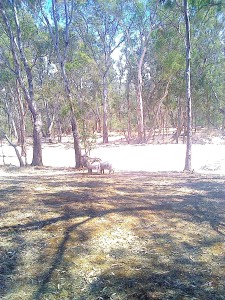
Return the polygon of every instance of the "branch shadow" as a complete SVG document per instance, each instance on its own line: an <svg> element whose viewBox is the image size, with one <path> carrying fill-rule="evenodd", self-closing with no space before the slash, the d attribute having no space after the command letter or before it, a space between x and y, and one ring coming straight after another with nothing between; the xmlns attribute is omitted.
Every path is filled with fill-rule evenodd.
<svg viewBox="0 0 225 300"><path fill-rule="evenodd" d="M45 291L46 286L50 281L52 277L52 275L55 270L61 263L64 252L66 248L66 244L67 244L70 238L70 233L75 230L80 226L86 223L91 219L87 217L87 219L78 223L68 227L64 233L64 237L62 241L59 245L55 256L51 264L51 267L42 275L40 279L40 283L38 288L33 295L32 299L38 300L41 299L41 298Z"/></svg>
<svg viewBox="0 0 225 300"><path fill-rule="evenodd" d="M166 212L172 215L177 214L180 218L200 224L207 222L214 231L224 237L224 233L219 228L225 224L225 215L220 213L219 209L224 203L223 193L222 187L219 183L202 181L197 183L193 180L180 182L180 186L176 184L170 184L169 189L186 186L193 189L193 194L181 196L178 190L176 194L166 195L165 185L161 188L157 187L157 191L158 195L154 192L145 191L147 187L154 187L154 180L158 180L158 175L153 178L153 183L149 182L149 178L146 174L138 179L138 175L136 174L129 182L129 187L126 180L118 185L119 179L115 182L118 184L114 187L115 195L98 194L99 190L104 189L108 185L107 181L103 183L96 181L96 178L92 178L90 182L75 183L71 180L66 183L72 187L85 187L89 191L78 193L67 191L62 191L54 193L41 193L36 196L41 199L45 206L59 211L61 215L57 217L10 226L5 226L0 228L2 235L7 234L13 231L18 234L20 234L25 231L40 230L48 226L62 221L73 222L73 225L68 225L63 234L63 238L57 246L56 253L52 258L49 269L38 276L39 285L37 289L34 293L32 299L39 300L44 295L47 284L52 280L52 276L54 272L61 263L66 249L72 233L79 230L81 226L99 217L106 216L110 214L121 214L125 216L134 215L141 218L141 212ZM223 299L211 290L202 286L211 278L208 273L196 272L193 276L197 281L197 285L193 282L187 281L188 274L175 267L168 269L168 265L161 265L158 263L157 268L166 270L167 273L161 274L148 270L148 274L140 273L132 276L110 275L110 269L107 273L100 275L95 282L90 284L89 291L91 295L97 296L101 295L102 299L111 299L110 290L114 285L114 292L123 290L132 296L128 299L154 299L155 292L164 297L162 293L168 292L168 298L157 298L160 299L170 299L171 295L176 299L182 299L182 297L188 297L205 296L201 299ZM184 257L174 260L174 265L187 265L194 263ZM111 208L105 209L104 205L96 207L104 198L111 204ZM165 236L157 236L153 237L157 240L165 240ZM191 246L187 244L183 244L183 248L189 248L190 253L192 249ZM203 265L197 264L195 269L202 269ZM19 260L15 257L13 270ZM126 255L118 248L118 252L123 257ZM49 184L50 187L56 184L53 180ZM184 282L180 282L180 277L186 278ZM93 188L96 193L98 195L93 196ZM204 197L199 191L205 191ZM78 221L80 217L86 220ZM64 184L63 180L57 184ZM198 294L195 290L202 290ZM216 193L220 188L222 192ZM210 243L215 243L212 239ZM114 284L110 286L111 281ZM120 192L123 192L122 197Z"/></svg>
<svg viewBox="0 0 225 300"><path fill-rule="evenodd" d="M89 287L89 292L87 296L93 296L97 299L112 299L112 295L117 295L122 296L118 299L129 299L136 300L141 299L145 300L160 299L203 299L210 300L214 299L221 300L223 299L224 288L220 287L216 292L213 286L217 279L216 276L213 276L208 273L199 272L195 271L191 274L182 270L177 267L168 268L168 266L163 264L158 267L158 272L149 270L143 274L143 272L141 271L132 276L112 275L110 271L102 275L94 282ZM204 268L201 264L197 264L195 268L204 269ZM82 296L78 300L84 299Z"/></svg>
<svg viewBox="0 0 225 300"><path fill-rule="evenodd" d="M0 246L0 297L4 297L12 288L13 282L13 278L16 273L17 265L18 267L21 256L21 251L22 247L21 245L23 242L22 238L16 236L14 239L14 246L9 248L7 247Z"/></svg>

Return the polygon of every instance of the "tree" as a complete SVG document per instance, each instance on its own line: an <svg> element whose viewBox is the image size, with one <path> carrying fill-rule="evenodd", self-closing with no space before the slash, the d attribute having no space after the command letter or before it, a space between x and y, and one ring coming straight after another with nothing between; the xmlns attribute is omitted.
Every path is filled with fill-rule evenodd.
<svg viewBox="0 0 225 300"><path fill-rule="evenodd" d="M220 108L224 106L223 88L224 84L224 78L223 74L224 66L224 52L223 48L224 30L223 32L224 24L224 14L215 7L198 10L195 17L192 20L192 77L196 79L192 83L192 97L193 99L192 103L193 121L195 122L195 126L204 126L217 128L221 128L223 120L223 116L220 112Z"/></svg>
<svg viewBox="0 0 225 300"><path fill-rule="evenodd" d="M185 42L186 40L186 71L185 75L186 81L186 95L187 117L187 135L186 152L185 165L184 170L187 171L191 171L192 167L191 163L192 153L192 112L191 91L191 45L190 26L190 22L189 11L188 2L187 0L183 0L184 16L185 21L186 37Z"/></svg>
<svg viewBox="0 0 225 300"><path fill-rule="evenodd" d="M72 21L74 10L74 6L75 4L73 0L71 1L63 0L63 6L55 0L51 0L51 5L52 19L54 27L42 7L41 8L42 13L45 21L48 27L50 35L56 55L59 66L60 66L61 74L63 80L65 93L66 97L70 110L70 119L73 137L74 143L75 156L76 168L79 168L81 164L81 149L80 140L77 121L75 113L74 104L73 105L71 90L69 81L65 66L67 61L70 42L70 29ZM63 26L63 30L61 30L61 26Z"/></svg>
<svg viewBox="0 0 225 300"><path fill-rule="evenodd" d="M108 143L108 103L109 77L110 69L113 64L112 55L117 48L124 42L124 38L121 32L120 22L121 10L121 4L119 4L115 1L111 1L107 4L103 1L87 1L87 3L81 5L77 16L78 20L76 24L79 34L85 44L86 44L90 54L96 63L102 80L102 91L103 113L103 143Z"/></svg>
<svg viewBox="0 0 225 300"><path fill-rule="evenodd" d="M29 64L26 55L21 34L21 28L18 16L17 8L14 0L12 2L8 1L8 5L5 4L5 2L0 2L0 13L2 18L2 22L9 37L10 49L12 55L13 61L13 71L17 78L20 86L24 94L25 99L28 105L30 111L32 115L33 123L33 154L32 165L37 166L43 166L42 159L41 136L41 127L42 125L40 113L38 111L37 105L34 98L34 90L32 69ZM23 71L25 72L25 76L23 76ZM6 6L7 10L5 9L4 5Z"/></svg>

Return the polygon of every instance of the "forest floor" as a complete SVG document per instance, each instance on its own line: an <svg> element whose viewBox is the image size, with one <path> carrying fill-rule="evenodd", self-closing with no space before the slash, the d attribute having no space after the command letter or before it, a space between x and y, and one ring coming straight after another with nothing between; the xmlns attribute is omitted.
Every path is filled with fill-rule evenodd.
<svg viewBox="0 0 225 300"><path fill-rule="evenodd" d="M46 167L40 168L31 167L22 169L10 166L1 168L0 177L0 253L0 298L4 300L30 299L53 300L95 300L110 299L114 300L171 299L201 299L207 300L225 299L225 177L220 175L190 174L179 172L118 172L109 175L89 174L72 169Z"/></svg>
<svg viewBox="0 0 225 300"><path fill-rule="evenodd" d="M125 145L119 137L106 146L99 144L90 155L112 160L116 174L89 174L85 171L75 171L74 166L74 154L71 140L62 144L43 145L43 157L46 167L32 167L18 168L14 153L4 144L1 150L5 162L12 165L0 166L0 299L7 300L104 300L190 299L219 300L225 297L225 143L223 138L207 134L193 144L193 174L182 172L185 158L185 144L151 145Z"/></svg>

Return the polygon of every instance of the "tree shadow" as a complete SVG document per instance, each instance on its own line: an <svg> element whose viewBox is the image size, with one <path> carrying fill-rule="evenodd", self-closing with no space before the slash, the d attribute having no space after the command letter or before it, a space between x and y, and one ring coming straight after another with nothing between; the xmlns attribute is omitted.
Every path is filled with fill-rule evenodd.
<svg viewBox="0 0 225 300"><path fill-rule="evenodd" d="M16 248L12 248L7 251L4 249L0 249L0 296L3 297L4 295L10 287L9 286L7 282L8 282L8 277L10 277L14 271L17 265L18 257L18 249Z"/></svg>
<svg viewBox="0 0 225 300"><path fill-rule="evenodd" d="M208 273L194 271L191 273L179 270L179 267L173 267L169 268L165 265L161 265L159 270L151 271L150 268L147 274L141 272L132 276L120 276L110 275L111 271L100 276L94 283L90 284L88 296L97 297L94 299L113 299L113 295L118 295L120 299L131 299L136 300L141 299L145 300L158 299L202 299L211 300L213 299L222 300L223 298L224 289L220 288L216 291L213 287L214 282L218 279ZM203 268L202 264L198 264L195 268ZM80 300L84 299L81 295Z"/></svg>
<svg viewBox="0 0 225 300"><path fill-rule="evenodd" d="M209 185L203 180L202 185L192 180L184 180L180 183L171 184L169 188L178 188L177 192L168 195L164 185L160 187L154 186L158 179L158 175L150 179L145 173L139 178L136 173L129 181L120 182L121 178L115 178L114 194L105 195L102 191L108 185L108 181L100 182L92 177L89 182L80 182L67 181L67 186L85 187L85 191L77 192L68 191L50 192L42 192L36 195L36 199L41 199L44 206L59 212L61 216L9 226L0 227L3 235L13 231L18 235L25 231L40 230L47 226L61 222L66 222L62 240L58 244L54 256L42 259L50 261L50 267L36 278L39 284L31 299L40 300L45 293L46 287L51 280L54 272L61 264L72 234L76 231L78 243L89 239L88 235L81 227L99 217L117 214L124 216L136 216L141 219L142 213L158 212L172 216L176 215L182 220L187 220L200 225L207 222L214 231L224 237L224 233L219 228L225 224L225 217L219 210L224 201L223 197L215 192L222 188L220 184L214 183ZM183 243L179 253L182 257L175 257L170 266L160 263L160 254L155 254L157 260L154 266L156 270L148 269L144 272L135 271L133 275L120 274L112 275L110 270L99 276L96 281L89 285L89 294L109 300L113 293L120 293L124 292L130 295L130 299L154 299L158 294L160 299L181 299L187 297L196 297L200 299L221 299L222 290L215 291L207 287L206 282L216 281L216 276L202 270L208 268L203 264L194 262L181 254L184 252L193 253L193 245ZM166 239L170 239L170 243L175 244L171 236L159 234L154 236L150 235L163 246ZM122 259L127 256L123 249L119 248L109 253L118 259ZM191 195L179 195L179 188L186 185L194 190ZM194 267L194 271L189 281L190 273L181 270L181 266ZM209 239L196 248L216 243L218 240ZM105 198L110 206L107 210L104 204L96 206ZM18 262L19 258L15 257L12 272ZM56 184L64 184L62 177ZM48 185L56 185L53 179ZM205 191L204 196L198 191ZM5 284L4 292L8 288ZM153 187L153 191L147 189Z"/></svg>
<svg viewBox="0 0 225 300"><path fill-rule="evenodd" d="M70 238L70 234L80 226L84 224L90 220L90 218L87 218L87 219L71 226L70 226L65 230L63 239L59 245L57 249L57 251L51 263L51 267L43 274L41 276L39 279L40 284L37 290L33 295L32 299L39 300L45 292L46 286L49 283L56 268L61 264L64 253L68 242Z"/></svg>
<svg viewBox="0 0 225 300"><path fill-rule="evenodd" d="M22 243L21 238L16 236L14 240L14 246L9 248L1 246L0 247L0 297L4 297L12 288L13 282L13 276L14 276L21 257L21 250L22 246L20 244Z"/></svg>

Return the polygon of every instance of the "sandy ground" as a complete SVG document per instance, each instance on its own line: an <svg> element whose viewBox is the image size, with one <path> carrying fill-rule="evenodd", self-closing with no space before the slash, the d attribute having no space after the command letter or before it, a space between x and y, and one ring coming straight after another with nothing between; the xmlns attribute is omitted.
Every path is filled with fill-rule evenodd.
<svg viewBox="0 0 225 300"><path fill-rule="evenodd" d="M90 157L98 157L104 160L110 161L113 165L116 171L147 171L151 172L164 171L183 171L185 162L185 156L186 146L182 144L142 145L130 145L110 144L108 145L99 145L91 151ZM225 175L225 145L223 139L215 138L211 144L193 144L192 149L192 167L195 172L202 173ZM43 162L45 166L58 167L75 167L75 157L72 143L68 141L61 144L43 144ZM19 165L13 148L5 143L0 148L0 165L6 164ZM32 157L32 151L31 147L28 151L28 163L31 163ZM4 156L4 163L3 160L3 154Z"/></svg>

